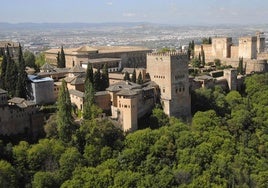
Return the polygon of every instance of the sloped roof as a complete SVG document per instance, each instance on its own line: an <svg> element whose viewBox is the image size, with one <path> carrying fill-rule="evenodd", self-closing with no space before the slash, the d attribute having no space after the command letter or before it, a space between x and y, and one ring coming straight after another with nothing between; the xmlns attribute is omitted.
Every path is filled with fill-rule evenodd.
<svg viewBox="0 0 268 188"><path fill-rule="evenodd" d="M9 100L8 101L8 102L17 106L21 108L26 108L26 107L35 105L35 104L34 102L25 100L24 98L15 97Z"/></svg>
<svg viewBox="0 0 268 188"><path fill-rule="evenodd" d="M150 82L146 82L142 85L145 87L158 87L158 83L157 85L154 81L148 81Z"/></svg>
<svg viewBox="0 0 268 188"><path fill-rule="evenodd" d="M68 83L73 84L71 85L83 84L85 81L86 77L86 73L82 73L77 76L71 77L65 77L64 80Z"/></svg>
<svg viewBox="0 0 268 188"><path fill-rule="evenodd" d="M85 80L85 78L81 77L76 77L75 79L71 81L72 86L73 85L84 84Z"/></svg>
<svg viewBox="0 0 268 188"><path fill-rule="evenodd" d="M76 77L65 77L64 79L67 83L71 83Z"/></svg>
<svg viewBox="0 0 268 188"><path fill-rule="evenodd" d="M116 94L118 95L129 96L133 96L138 94L137 93L135 90L127 89L123 89Z"/></svg>
<svg viewBox="0 0 268 188"><path fill-rule="evenodd" d="M82 73L87 71L79 65L78 64L76 65L69 70L69 73Z"/></svg>
<svg viewBox="0 0 268 188"><path fill-rule="evenodd" d="M109 92L107 91L99 91L95 93L95 96L98 96L109 95Z"/></svg>
<svg viewBox="0 0 268 188"><path fill-rule="evenodd" d="M127 81L122 81L118 82L112 85L105 90L110 91L119 91L123 89L140 89L141 87L141 85L131 82Z"/></svg>
<svg viewBox="0 0 268 188"><path fill-rule="evenodd" d="M54 67L53 66L46 62L46 63L39 68L42 70L48 71L47 70L51 72L54 71Z"/></svg>

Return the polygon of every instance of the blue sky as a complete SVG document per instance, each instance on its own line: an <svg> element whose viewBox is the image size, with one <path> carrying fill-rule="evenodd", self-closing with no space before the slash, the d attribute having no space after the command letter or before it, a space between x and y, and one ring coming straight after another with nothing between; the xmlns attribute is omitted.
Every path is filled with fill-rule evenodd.
<svg viewBox="0 0 268 188"><path fill-rule="evenodd" d="M223 24L227 23L254 24L268 23L268 0L5 0L1 2L0 17L0 22L20 23L21 22L35 22L39 23L46 22L62 23L71 22L100 23L105 22L144 22L191 25L192 24Z"/></svg>

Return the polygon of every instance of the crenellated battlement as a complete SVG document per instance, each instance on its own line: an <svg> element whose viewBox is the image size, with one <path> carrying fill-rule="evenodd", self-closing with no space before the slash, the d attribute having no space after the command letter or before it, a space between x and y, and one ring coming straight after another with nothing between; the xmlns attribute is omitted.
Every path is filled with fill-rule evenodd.
<svg viewBox="0 0 268 188"><path fill-rule="evenodd" d="M154 53L149 53L146 55L150 56L161 57L161 56L165 57L168 56L172 57L177 56L187 56L187 53L181 52L168 52L162 53L152 52Z"/></svg>

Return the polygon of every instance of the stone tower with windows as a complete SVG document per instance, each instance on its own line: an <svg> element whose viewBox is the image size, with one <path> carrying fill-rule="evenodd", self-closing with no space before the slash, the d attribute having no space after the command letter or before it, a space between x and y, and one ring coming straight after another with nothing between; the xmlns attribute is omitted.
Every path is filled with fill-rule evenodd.
<svg viewBox="0 0 268 188"><path fill-rule="evenodd" d="M168 116L172 116L182 118L186 118L191 116L191 100L189 91L188 60L187 55L183 53L171 52L169 53L153 53L147 54L147 71L149 74L152 81L159 85L160 91L160 98L162 106L164 111Z"/></svg>
<svg viewBox="0 0 268 188"><path fill-rule="evenodd" d="M262 32L256 32L257 40L257 53L260 53L265 52L265 40L264 33Z"/></svg>

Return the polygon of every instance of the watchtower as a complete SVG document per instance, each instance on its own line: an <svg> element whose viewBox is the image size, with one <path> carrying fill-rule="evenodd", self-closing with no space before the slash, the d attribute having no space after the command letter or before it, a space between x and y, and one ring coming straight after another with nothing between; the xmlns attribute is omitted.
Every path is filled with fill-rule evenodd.
<svg viewBox="0 0 268 188"><path fill-rule="evenodd" d="M232 38L228 37L220 37L218 38L212 38L212 56L215 58L221 59L222 58L229 58L231 56L231 52Z"/></svg>
<svg viewBox="0 0 268 188"><path fill-rule="evenodd" d="M159 85L160 91L160 97L161 103L165 113L169 116L172 116L184 118L190 117L191 113L191 103L189 90L188 61L187 54L174 52L170 52L168 53L151 53L147 54L147 71L149 74L152 81Z"/></svg>
<svg viewBox="0 0 268 188"><path fill-rule="evenodd" d="M243 37L239 38L239 57L241 57L251 59L256 59L257 55L257 37L255 36L250 36L246 37Z"/></svg>
<svg viewBox="0 0 268 188"><path fill-rule="evenodd" d="M265 40L264 33L262 32L256 32L257 40L257 53L261 53L265 51Z"/></svg>

